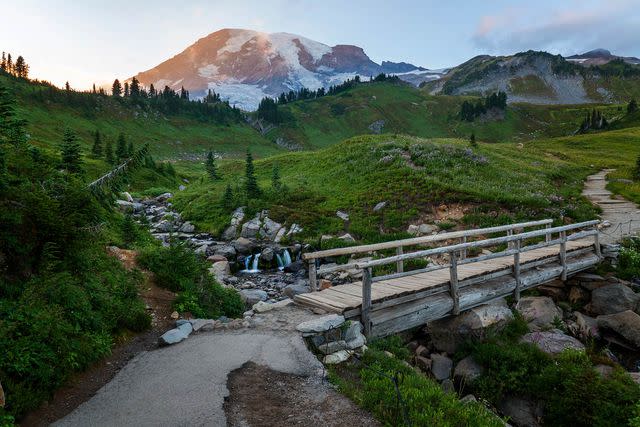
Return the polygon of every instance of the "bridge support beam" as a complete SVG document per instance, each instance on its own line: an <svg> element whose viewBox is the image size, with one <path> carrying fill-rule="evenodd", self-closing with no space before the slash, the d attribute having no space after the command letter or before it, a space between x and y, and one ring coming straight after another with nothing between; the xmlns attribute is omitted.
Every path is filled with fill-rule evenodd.
<svg viewBox="0 0 640 427"><path fill-rule="evenodd" d="M453 300L452 314L457 316L460 312L459 292L458 285L457 257L457 252L450 252L450 293Z"/></svg>
<svg viewBox="0 0 640 427"><path fill-rule="evenodd" d="M364 333L366 337L369 337L371 333L371 318L370 320L372 301L371 295L372 277L372 268L367 268L363 270L362 287L362 299L361 318L364 328Z"/></svg>
<svg viewBox="0 0 640 427"><path fill-rule="evenodd" d="M521 292L520 261L520 252L522 241L517 239L514 243L516 252L514 255L514 264L513 271L516 284L514 292L514 297L516 301L519 301Z"/></svg>

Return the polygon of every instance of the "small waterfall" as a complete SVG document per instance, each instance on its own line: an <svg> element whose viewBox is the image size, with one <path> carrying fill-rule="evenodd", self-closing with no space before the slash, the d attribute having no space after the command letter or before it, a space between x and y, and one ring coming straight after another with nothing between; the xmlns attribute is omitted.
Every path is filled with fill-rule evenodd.
<svg viewBox="0 0 640 427"><path fill-rule="evenodd" d="M281 255L276 253L276 258L279 272L280 271L282 271L284 269L284 265Z"/></svg>
<svg viewBox="0 0 640 427"><path fill-rule="evenodd" d="M255 255L254 255L252 267L252 271L257 272L259 272L258 267L259 259L261 254L259 253Z"/></svg>
<svg viewBox="0 0 640 427"><path fill-rule="evenodd" d="M292 260L289 252L286 248L283 252L283 259L284 267L285 267L291 264Z"/></svg>
<svg viewBox="0 0 640 427"><path fill-rule="evenodd" d="M245 271L248 271L249 269L249 264L251 257L246 257L244 261L245 265Z"/></svg>
<svg viewBox="0 0 640 427"><path fill-rule="evenodd" d="M246 257L244 262L245 264L245 269L240 272L242 273L257 273L261 271L258 268L259 259L261 254L254 254L254 255Z"/></svg>

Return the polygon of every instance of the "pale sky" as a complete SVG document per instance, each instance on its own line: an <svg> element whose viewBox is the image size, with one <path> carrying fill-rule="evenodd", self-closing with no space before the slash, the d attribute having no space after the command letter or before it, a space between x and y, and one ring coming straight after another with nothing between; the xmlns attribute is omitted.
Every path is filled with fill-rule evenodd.
<svg viewBox="0 0 640 427"><path fill-rule="evenodd" d="M126 78L152 67L180 52L199 38L222 28L243 28L269 32L287 32L301 35L329 45L352 44L360 46L376 63L383 60L404 61L431 68L439 68L456 65L478 54L508 54L528 49L541 50L568 55L596 48L606 48L619 55L640 57L640 0L495 0L491 1L453 0L320 0L172 0L138 1L0 0L0 49L24 57L31 66L31 76L62 85L68 80L74 88L83 89L118 78Z"/></svg>

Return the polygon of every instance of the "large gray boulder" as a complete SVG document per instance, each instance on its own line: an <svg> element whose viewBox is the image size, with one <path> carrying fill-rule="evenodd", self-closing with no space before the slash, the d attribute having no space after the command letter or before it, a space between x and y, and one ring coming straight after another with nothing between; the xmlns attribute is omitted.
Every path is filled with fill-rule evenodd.
<svg viewBox="0 0 640 427"><path fill-rule="evenodd" d="M474 360L472 356L468 356L461 360L456 366L454 372L454 379L460 384L467 385L472 383L473 381L481 376L483 372L483 367Z"/></svg>
<svg viewBox="0 0 640 427"><path fill-rule="evenodd" d="M590 337L597 338L601 337L599 332L598 323L596 319L579 312L573 312L576 317L576 323L578 327L578 335L581 337L586 339Z"/></svg>
<svg viewBox="0 0 640 427"><path fill-rule="evenodd" d="M618 313L629 310L637 311L640 300L640 295L636 293L628 287L620 283L616 283L593 290L591 297L591 302L589 306L589 310L596 315L605 315Z"/></svg>
<svg viewBox="0 0 640 427"><path fill-rule="evenodd" d="M164 333L159 339L159 345L170 345L178 343L186 339L193 330L193 328L190 322L186 322L181 324L176 328L170 330Z"/></svg>
<svg viewBox="0 0 640 427"><path fill-rule="evenodd" d="M229 260L235 259L236 255L236 250L234 246L229 244L224 244L226 245L218 245L214 246L209 249L213 252L213 255L219 255L224 257Z"/></svg>
<svg viewBox="0 0 640 427"><path fill-rule="evenodd" d="M238 226L236 225L229 225L224 231L221 236L222 239L226 241L230 241L236 238L237 236L237 230Z"/></svg>
<svg viewBox="0 0 640 427"><path fill-rule="evenodd" d="M283 291L283 292L286 296L290 298L294 298L295 295L304 294L310 292L310 287L308 286L309 285L296 283L297 284L292 284L285 287Z"/></svg>
<svg viewBox="0 0 640 427"><path fill-rule="evenodd" d="M547 297L522 297L516 305L516 309L529 324L530 330L537 331L551 326L555 319L561 320L563 316L561 311L555 304L551 298Z"/></svg>
<svg viewBox="0 0 640 427"><path fill-rule="evenodd" d="M255 243L245 237L241 237L230 243L238 253L245 255L251 254L255 246Z"/></svg>
<svg viewBox="0 0 640 427"><path fill-rule="evenodd" d="M565 334L559 330L555 329L550 331L538 332L533 332L525 334L520 341L536 345L539 349L548 354L553 355L559 354L566 349L580 350L584 350L585 346L580 341L575 338Z"/></svg>
<svg viewBox="0 0 640 427"><path fill-rule="evenodd" d="M439 381L442 381L451 377L451 374L453 366L453 361L449 358L443 355L437 354L431 354L431 372L435 379Z"/></svg>
<svg viewBox="0 0 640 427"><path fill-rule="evenodd" d="M225 261L218 261L213 264L209 269L209 273L213 275L218 283L223 284L226 278L228 278L231 274L230 265L228 261L224 260Z"/></svg>
<svg viewBox="0 0 640 427"><path fill-rule="evenodd" d="M242 225L241 237L248 238L257 238L261 227L260 219L256 217L248 221Z"/></svg>
<svg viewBox="0 0 640 427"><path fill-rule="evenodd" d="M243 289L239 291L240 295L245 304L252 306L259 301L266 301L268 297L268 293L260 289Z"/></svg>
<svg viewBox="0 0 640 427"><path fill-rule="evenodd" d="M597 317L597 325L603 330L612 331L626 340L630 344L637 349L640 349L640 315L630 310L618 313L607 315L602 315Z"/></svg>
<svg viewBox="0 0 640 427"><path fill-rule="evenodd" d="M265 238L272 241L274 240L278 232L282 227L282 225L278 223L267 217L263 221L260 231L260 235Z"/></svg>
<svg viewBox="0 0 640 427"><path fill-rule="evenodd" d="M485 336L486 331L489 327L498 330L505 326L513 317L513 314L504 301L501 300L494 303L477 307L467 311L458 316L443 319L431 322L427 325L426 330L431 337L433 343L436 349L452 354L455 352L460 345L470 338L481 339Z"/></svg>
<svg viewBox="0 0 640 427"><path fill-rule="evenodd" d="M344 324L345 320L344 316L336 314L330 314L313 319L306 322L301 323L295 328L299 331L303 333L320 333L328 331L328 330L337 328Z"/></svg>

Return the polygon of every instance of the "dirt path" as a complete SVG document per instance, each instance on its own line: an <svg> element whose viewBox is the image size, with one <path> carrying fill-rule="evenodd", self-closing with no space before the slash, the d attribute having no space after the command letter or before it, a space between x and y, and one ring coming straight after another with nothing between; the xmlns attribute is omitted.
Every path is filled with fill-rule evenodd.
<svg viewBox="0 0 640 427"><path fill-rule="evenodd" d="M588 177L583 190L582 194L588 198L591 202L599 206L602 210L601 219L610 223L610 226L601 228L601 243L614 243L626 236L640 232L640 211L635 204L619 196L615 195L606 189L606 175L613 170L606 169Z"/></svg>
<svg viewBox="0 0 640 427"><path fill-rule="evenodd" d="M56 391L51 400L24 418L21 423L22 427L46 426L67 415L84 402L92 398L100 388L111 381L124 366L139 353L157 348L158 337L171 327L173 321L170 317L175 294L165 289L158 287L150 274L145 272L145 278L142 289L140 289L140 296L147 305L152 319L152 325L151 329L141 334L121 337L110 356L94 364L83 372L77 374L68 381L66 385ZM130 270L135 267L135 251L117 249L110 249L110 253L119 258L125 267Z"/></svg>

